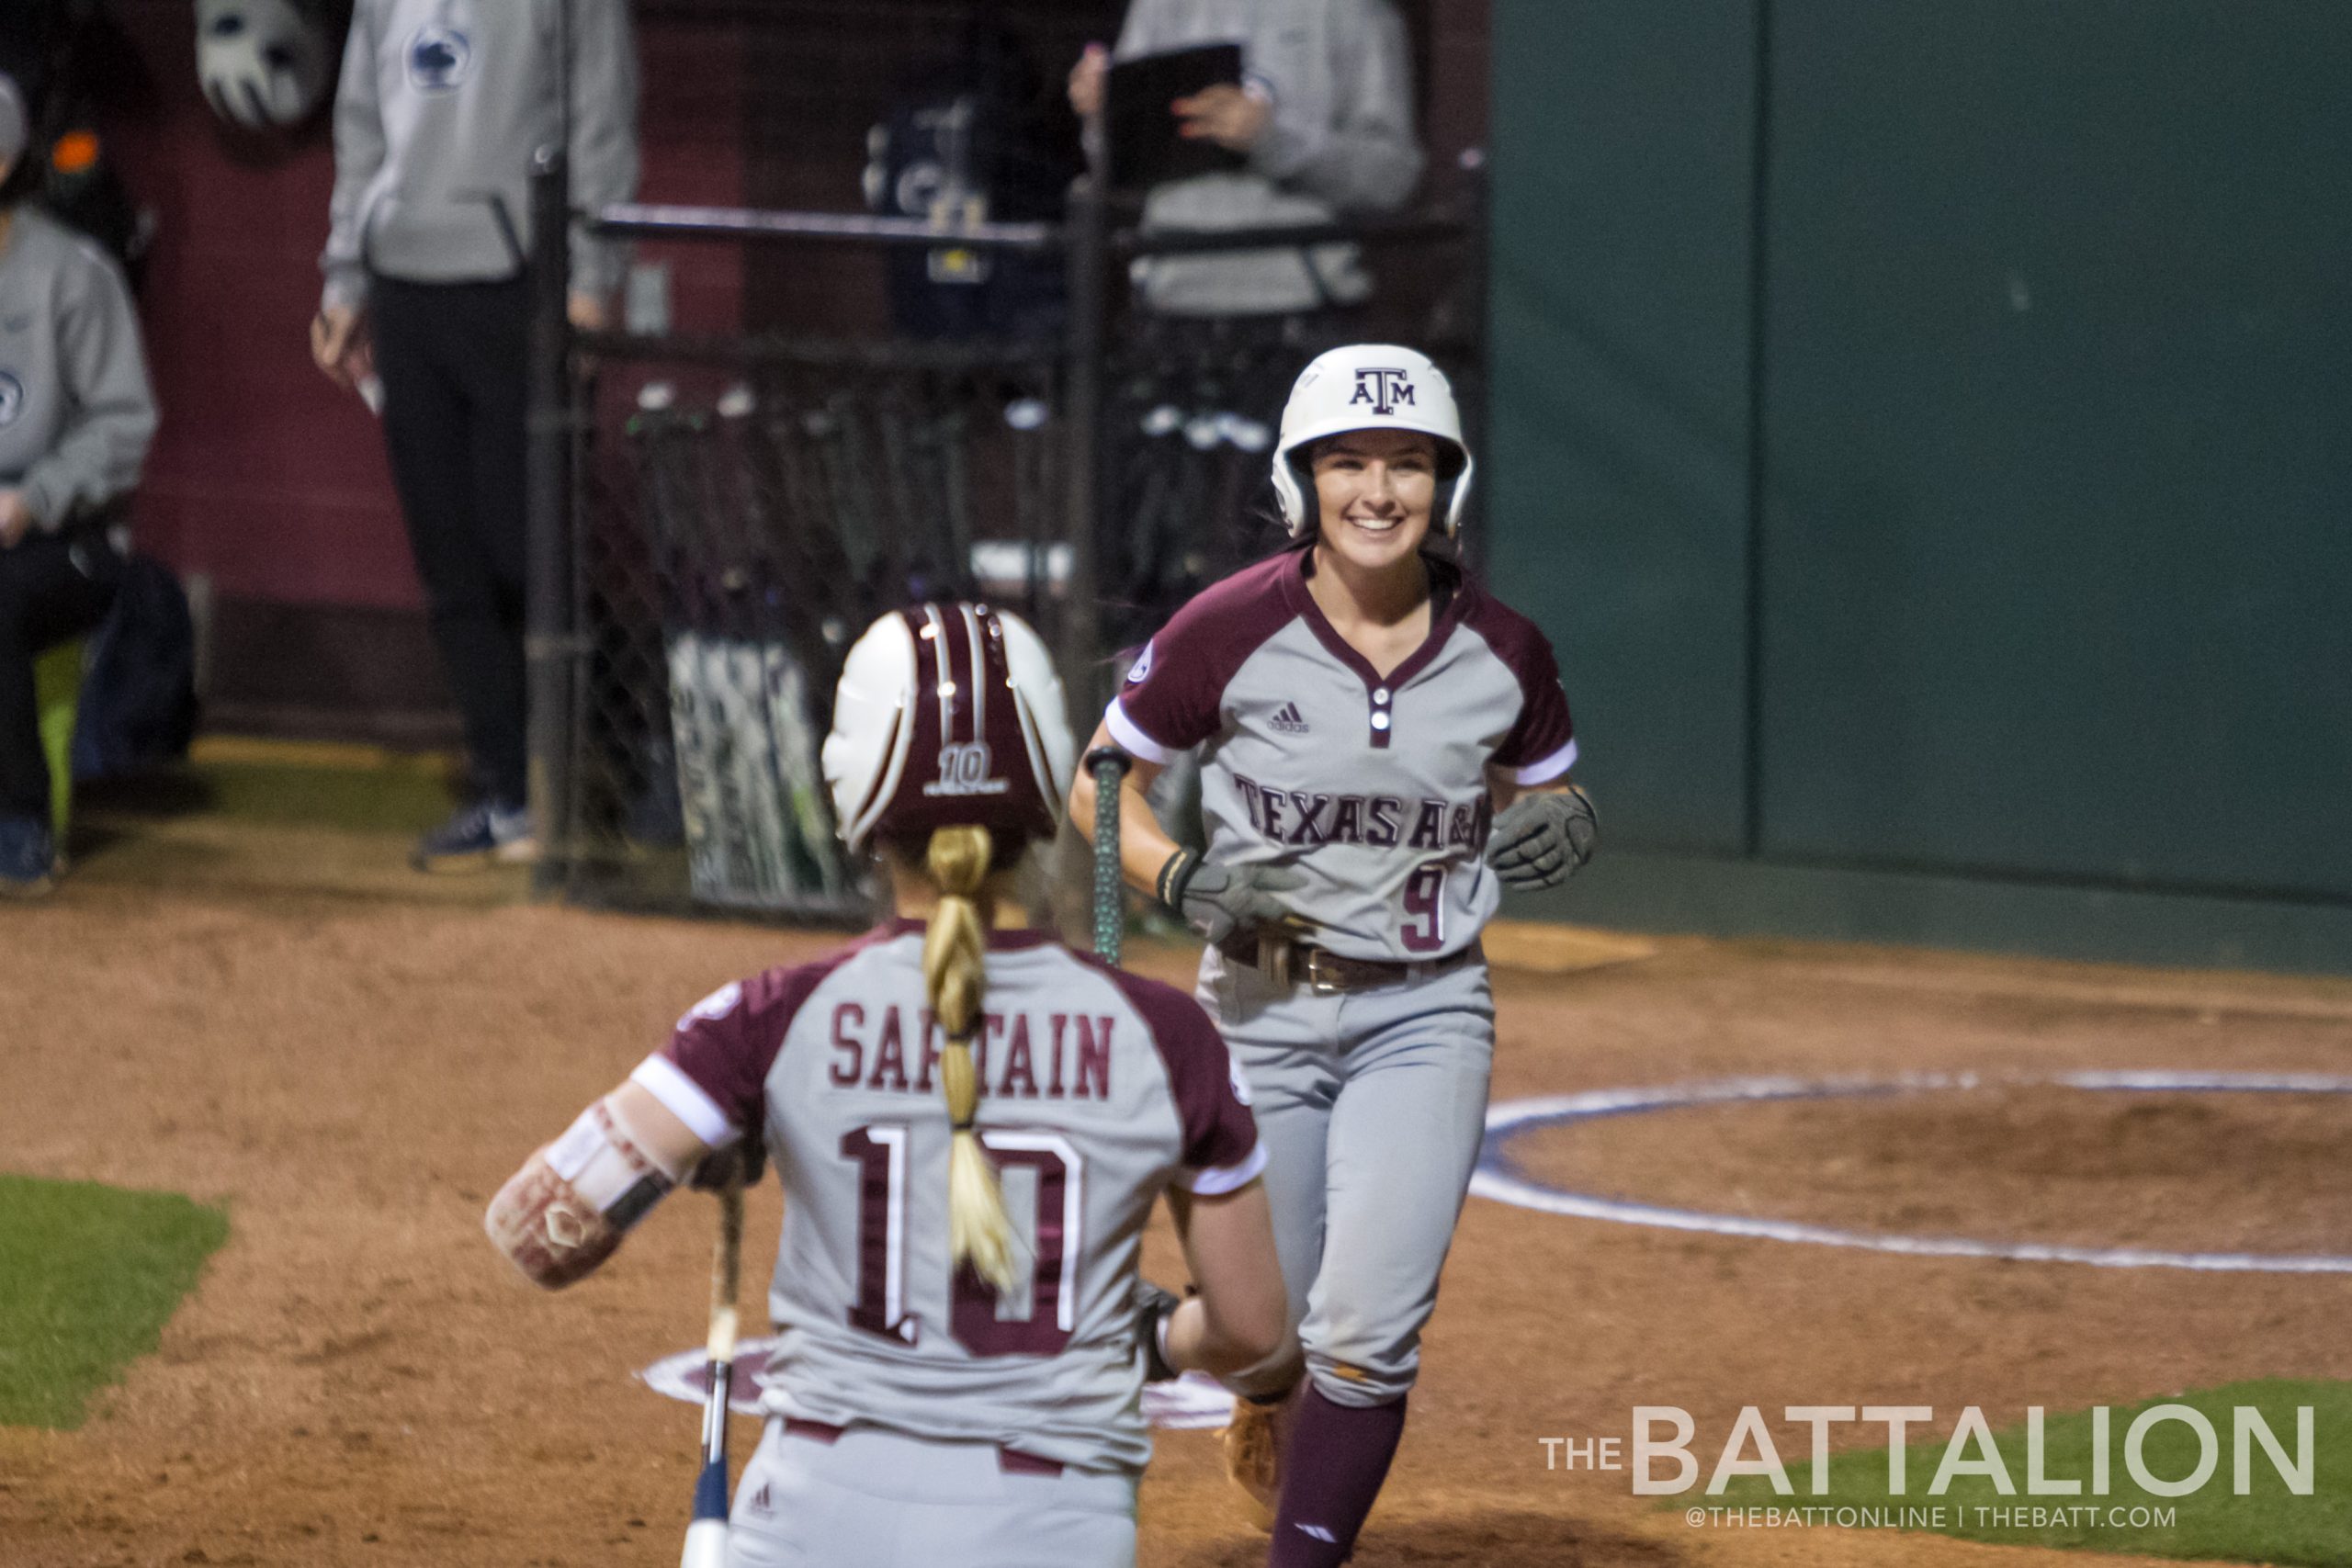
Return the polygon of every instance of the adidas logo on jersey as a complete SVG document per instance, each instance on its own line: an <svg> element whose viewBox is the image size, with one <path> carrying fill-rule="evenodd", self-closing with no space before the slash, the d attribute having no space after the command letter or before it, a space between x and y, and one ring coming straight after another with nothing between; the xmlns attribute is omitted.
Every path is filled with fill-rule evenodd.
<svg viewBox="0 0 2352 1568"><path fill-rule="evenodd" d="M1274 713L1270 721L1271 728L1279 732L1289 734L1308 734L1309 727L1294 702L1286 702Z"/></svg>

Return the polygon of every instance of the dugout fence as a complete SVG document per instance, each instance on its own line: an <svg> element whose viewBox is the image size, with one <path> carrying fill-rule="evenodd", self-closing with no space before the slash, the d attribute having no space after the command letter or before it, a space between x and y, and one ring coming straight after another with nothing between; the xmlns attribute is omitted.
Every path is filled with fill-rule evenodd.
<svg viewBox="0 0 2352 1568"><path fill-rule="evenodd" d="M1278 230L1147 233L1090 179L1078 183L1064 222L939 225L862 215L631 204L584 215L594 230L618 238L755 248L852 247L881 265L891 253L1048 258L1061 269L1064 311L1051 329L1018 337L937 339L885 332L576 333L566 321L562 247L534 255L530 629L532 788L546 842L540 892L583 903L675 912L715 909L816 921L859 921L874 908L865 869L843 859L818 769L832 690L850 643L877 614L929 596L970 595L1020 611L1054 648L1081 736L1109 695L1120 657L1198 587L1279 543L1265 472L1282 399L1298 367L1320 349L1378 332L1425 346L1454 375L1476 417L1483 384L1484 212L1476 161L1433 207L1401 218ZM1149 255L1340 243L1387 255L1405 282L1380 312L1185 321L1151 316L1128 299L1122 269ZM560 160L546 158L535 182L536 234L562 235L568 205Z"/></svg>

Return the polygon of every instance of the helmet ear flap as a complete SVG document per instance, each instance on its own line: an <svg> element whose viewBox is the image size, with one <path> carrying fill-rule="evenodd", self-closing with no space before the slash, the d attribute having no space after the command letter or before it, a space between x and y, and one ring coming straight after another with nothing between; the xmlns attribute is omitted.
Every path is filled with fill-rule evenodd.
<svg viewBox="0 0 2352 1568"><path fill-rule="evenodd" d="M1434 522L1450 537L1458 536L1468 492L1476 465L1466 447L1456 444L1453 449L1460 458L1453 472L1442 479L1438 489L1433 510Z"/></svg>
<svg viewBox="0 0 2352 1568"><path fill-rule="evenodd" d="M1310 533L1317 520L1310 513L1314 492L1312 470L1303 453L1279 453L1272 466L1272 479L1283 520L1292 537L1296 538Z"/></svg>

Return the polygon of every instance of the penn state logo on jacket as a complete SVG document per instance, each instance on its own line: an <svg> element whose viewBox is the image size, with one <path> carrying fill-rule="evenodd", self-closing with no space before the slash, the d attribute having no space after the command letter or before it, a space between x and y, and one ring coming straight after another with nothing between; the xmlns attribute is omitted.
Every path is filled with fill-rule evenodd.
<svg viewBox="0 0 2352 1568"><path fill-rule="evenodd" d="M407 53L408 73L413 85L424 93L442 93L456 90L469 76L474 47L465 33L436 22L421 27L412 41Z"/></svg>
<svg viewBox="0 0 2352 1568"><path fill-rule="evenodd" d="M26 392L22 381L13 373L0 369L0 430L14 424L22 416L26 400Z"/></svg>

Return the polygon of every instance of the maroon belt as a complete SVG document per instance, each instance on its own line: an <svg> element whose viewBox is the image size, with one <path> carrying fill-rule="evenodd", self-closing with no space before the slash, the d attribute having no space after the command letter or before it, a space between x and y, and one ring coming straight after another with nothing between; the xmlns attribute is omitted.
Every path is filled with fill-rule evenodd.
<svg viewBox="0 0 2352 1568"><path fill-rule="evenodd" d="M1304 985L1316 994L1324 995L1378 988L1432 976L1483 961L1483 948L1476 942L1459 952L1432 961L1371 960L1345 956L1303 943L1236 933L1218 944L1219 952L1231 961L1260 969L1278 985Z"/></svg>
<svg viewBox="0 0 2352 1568"><path fill-rule="evenodd" d="M1001 1472L1054 1478L1062 1475L1065 1468L1061 1462L1026 1453L1008 1446L1000 1445L997 1450ZM845 1430L842 1427L797 1417L786 1417L783 1426L786 1435L809 1439L830 1446L836 1442Z"/></svg>

